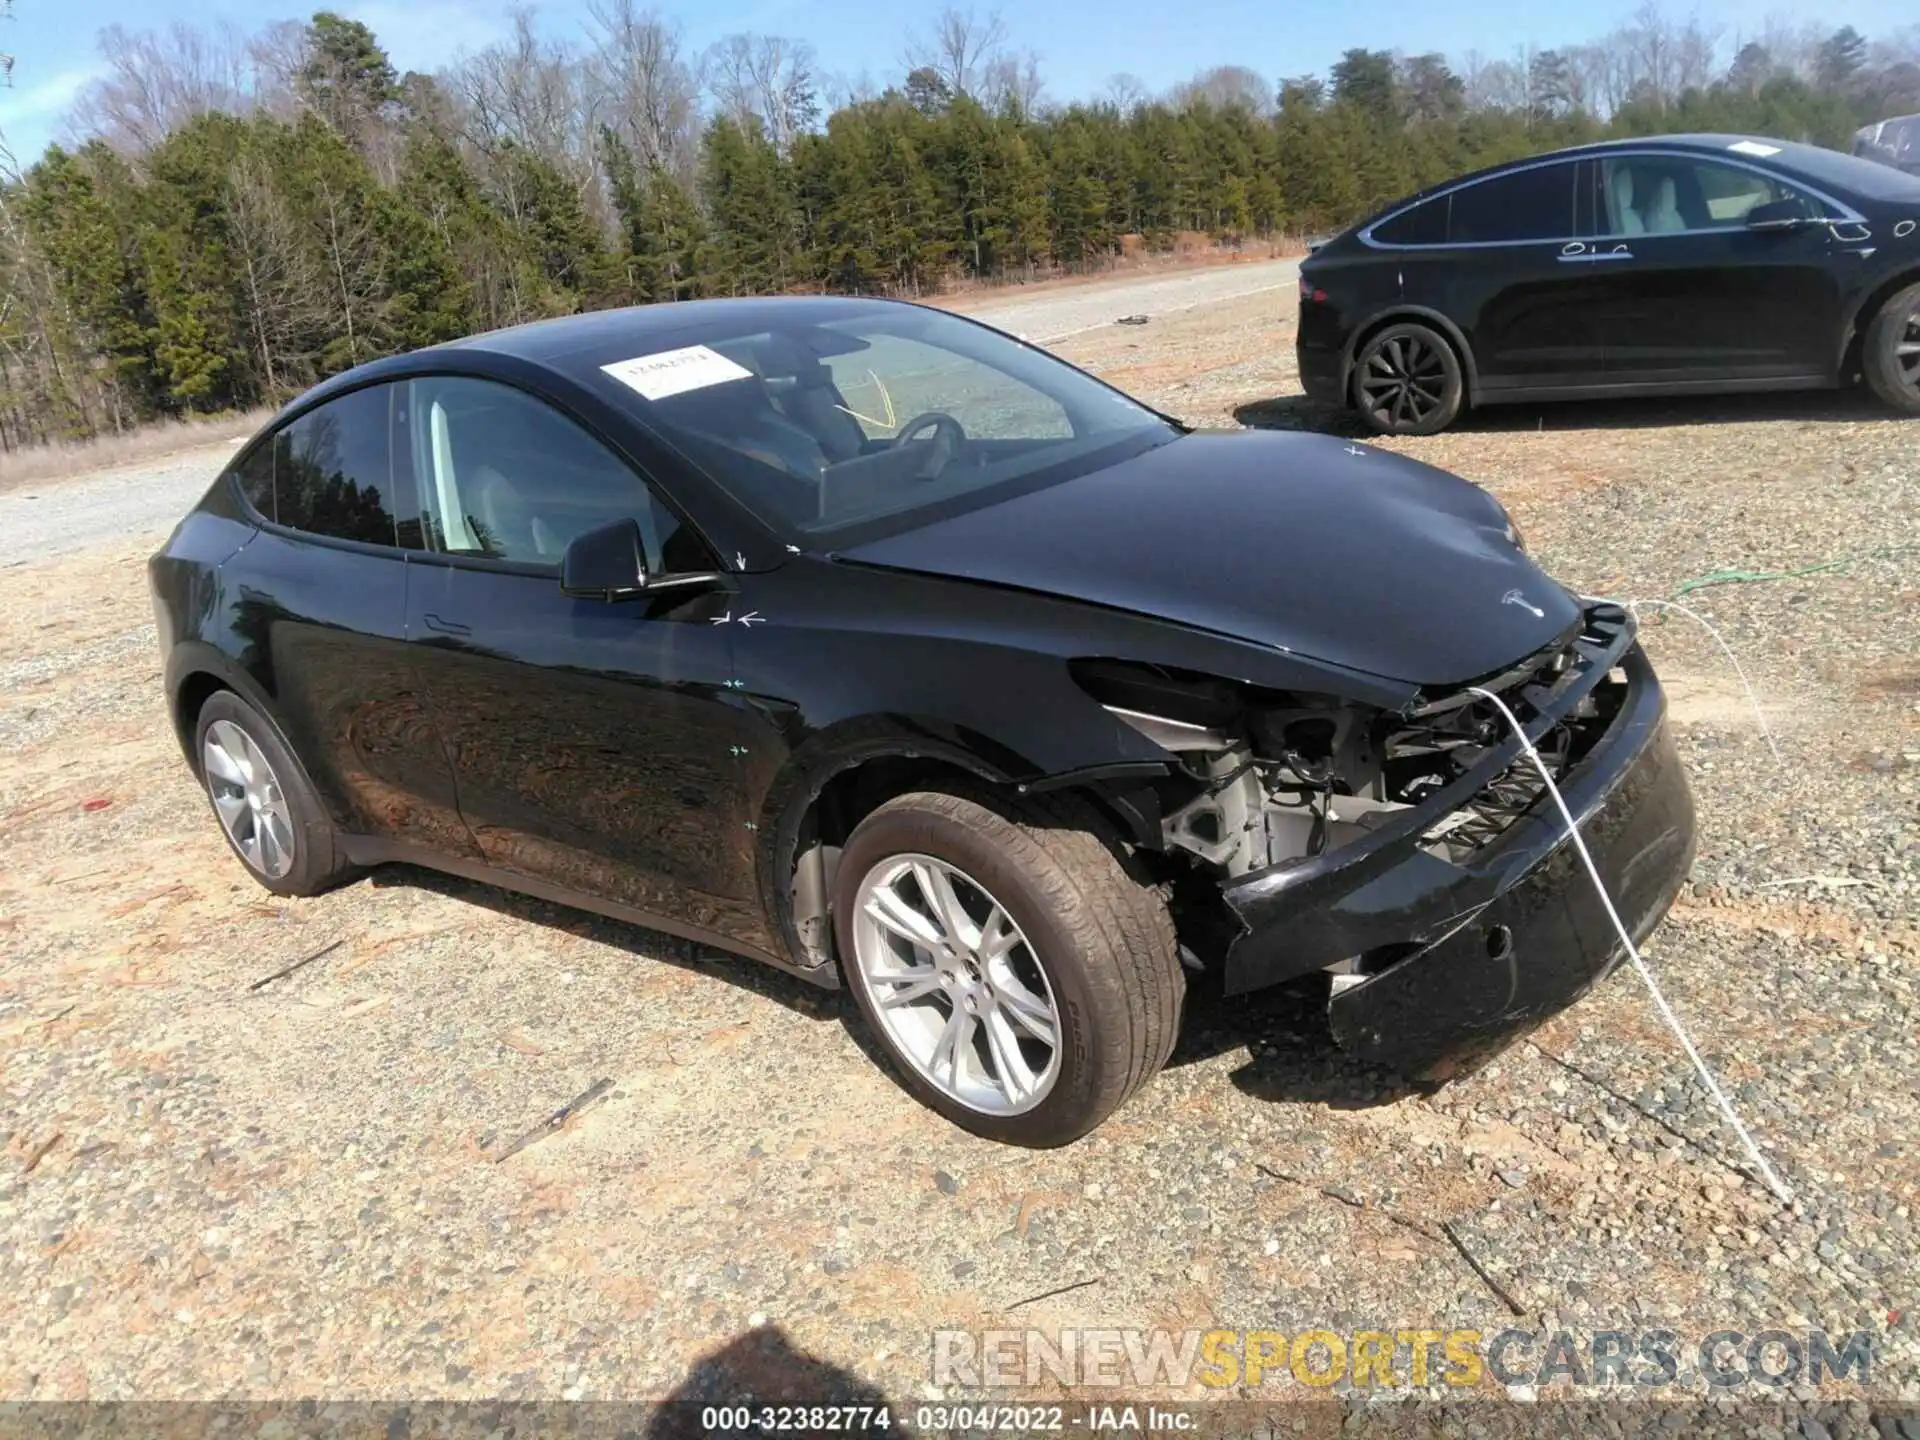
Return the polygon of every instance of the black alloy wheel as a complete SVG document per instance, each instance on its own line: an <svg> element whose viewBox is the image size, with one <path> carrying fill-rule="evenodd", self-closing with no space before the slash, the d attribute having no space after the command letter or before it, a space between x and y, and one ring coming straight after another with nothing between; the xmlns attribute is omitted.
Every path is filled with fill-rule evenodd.
<svg viewBox="0 0 1920 1440"><path fill-rule="evenodd" d="M1460 364L1449 342L1426 325L1408 322L1388 326L1367 341L1355 362L1353 384L1355 405L1370 428L1381 434L1429 435L1446 428L1460 413L1464 394Z"/></svg>

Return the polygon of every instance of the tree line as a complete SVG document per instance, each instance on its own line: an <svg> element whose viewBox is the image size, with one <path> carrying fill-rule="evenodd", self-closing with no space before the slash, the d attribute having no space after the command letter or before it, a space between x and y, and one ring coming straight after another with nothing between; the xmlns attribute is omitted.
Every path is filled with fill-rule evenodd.
<svg viewBox="0 0 1920 1440"><path fill-rule="evenodd" d="M1098 98L1051 103L1035 56L1011 48L999 18L948 10L910 48L897 84L830 80L802 42L738 34L696 57L635 0L597 0L590 35L575 45L543 37L522 12L509 38L436 75L400 74L366 25L327 11L250 36L178 25L166 33L102 32L105 73L77 103L67 142L0 178L0 445L7 448L124 429L151 419L270 404L354 363L482 330L585 309L711 296L825 290L924 295L962 278L1019 278L1104 264L1124 247L1164 248L1189 235L1226 244L1337 228L1412 190L1473 168L1611 134L1740 130L1845 147L1858 125L1920 108L1920 27L1874 45L1851 29L1774 31L1728 49L1696 23L1674 24L1652 5L1594 44L1491 61L1352 48L1326 74L1269 81L1248 67L1217 67L1159 97L1122 75Z"/></svg>

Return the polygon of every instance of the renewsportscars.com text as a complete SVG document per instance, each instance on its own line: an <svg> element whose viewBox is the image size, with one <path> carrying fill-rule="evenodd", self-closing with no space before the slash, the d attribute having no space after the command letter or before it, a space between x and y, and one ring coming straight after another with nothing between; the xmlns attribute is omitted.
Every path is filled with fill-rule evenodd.
<svg viewBox="0 0 1920 1440"><path fill-rule="evenodd" d="M1715 1389L1845 1382L1864 1387L1871 1379L1874 1337L1864 1330L1835 1335L1820 1329L1720 1330L1692 1337L1660 1329L1591 1332L1457 1329L1333 1330L1321 1328L1288 1333L1268 1329L1187 1331L1122 1329L935 1331L930 1381L969 1389L1024 1388L1051 1384L1136 1390L1158 1386L1220 1389L1284 1385L1324 1388L1346 1379L1355 1387L1477 1387L1630 1386L1650 1389L1700 1383Z"/></svg>

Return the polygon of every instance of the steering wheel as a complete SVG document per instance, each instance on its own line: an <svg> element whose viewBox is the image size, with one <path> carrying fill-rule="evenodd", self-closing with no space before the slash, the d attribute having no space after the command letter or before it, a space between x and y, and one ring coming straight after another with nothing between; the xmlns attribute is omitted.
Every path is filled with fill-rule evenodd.
<svg viewBox="0 0 1920 1440"><path fill-rule="evenodd" d="M931 427L934 432L927 462L919 470L919 478L932 479L957 455L968 438L959 421L945 411L927 411L898 428L889 448L902 448Z"/></svg>

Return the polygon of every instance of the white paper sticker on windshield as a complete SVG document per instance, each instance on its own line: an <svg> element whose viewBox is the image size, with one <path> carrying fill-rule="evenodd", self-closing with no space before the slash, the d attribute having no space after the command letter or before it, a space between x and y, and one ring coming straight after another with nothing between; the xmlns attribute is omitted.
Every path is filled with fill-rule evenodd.
<svg viewBox="0 0 1920 1440"><path fill-rule="evenodd" d="M1762 158L1778 155L1781 151L1780 147L1743 139L1726 147L1731 152Z"/></svg>
<svg viewBox="0 0 1920 1440"><path fill-rule="evenodd" d="M637 357L601 366L603 372L650 400L658 400L682 393L750 377L751 371L703 344Z"/></svg>

